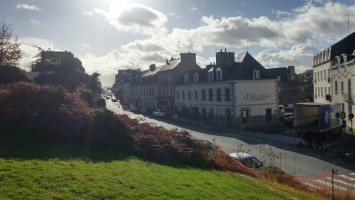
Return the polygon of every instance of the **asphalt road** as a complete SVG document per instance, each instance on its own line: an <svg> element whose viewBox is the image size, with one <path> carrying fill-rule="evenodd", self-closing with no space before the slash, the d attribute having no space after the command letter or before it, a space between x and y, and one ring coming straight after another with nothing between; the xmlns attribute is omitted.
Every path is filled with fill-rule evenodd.
<svg viewBox="0 0 355 200"><path fill-rule="evenodd" d="M355 166L347 163L343 163L335 162L328 158L321 156L312 149L304 147L299 147L294 144L296 137L290 133L278 134L269 134L248 132L234 133L220 132L197 129L179 124L177 124L171 121L151 116L147 116L123 110L119 103L107 100L107 108L119 114L126 114L132 118L135 118L144 122L148 122L155 123L162 126L166 129L171 129L175 128L182 129L186 129L192 135L198 139L211 141L214 137L216 142L222 149L228 153L239 151L243 151L252 154L260 160L264 162L264 165L268 165L269 163L280 168L288 174L297 175L310 175L331 173L332 169L336 169L339 175L343 176L354 184L355 184Z"/></svg>

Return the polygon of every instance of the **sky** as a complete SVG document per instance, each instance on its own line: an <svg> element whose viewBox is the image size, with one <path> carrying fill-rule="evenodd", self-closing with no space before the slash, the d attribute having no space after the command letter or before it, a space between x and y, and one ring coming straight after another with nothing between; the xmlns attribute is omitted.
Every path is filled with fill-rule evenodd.
<svg viewBox="0 0 355 200"><path fill-rule="evenodd" d="M266 68L271 68L295 66L297 73L301 73L308 69L312 69L312 56L321 50L333 44L348 35L348 27L350 32L355 31L355 0L328 1L324 0L294 0L290 1L280 0L59 0L0 0L0 16L2 21L12 26L14 35L18 37L21 44L22 57L19 67L29 71L29 67L40 47L45 50L71 51L75 57L80 59L87 73L100 72L102 85L106 87L112 86L115 74L121 69L148 69L150 64L154 63L158 66L163 65L166 59L173 57L179 57L180 53L189 52L196 53L198 65L203 68L211 62L215 62L215 53L221 49L233 52L237 55L247 51Z"/></svg>

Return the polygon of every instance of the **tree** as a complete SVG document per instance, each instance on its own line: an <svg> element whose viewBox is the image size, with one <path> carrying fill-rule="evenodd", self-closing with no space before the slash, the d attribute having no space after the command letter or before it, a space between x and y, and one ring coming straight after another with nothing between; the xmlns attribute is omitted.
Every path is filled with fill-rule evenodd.
<svg viewBox="0 0 355 200"><path fill-rule="evenodd" d="M0 65L0 84L7 84L11 83L24 81L27 82L32 82L27 73L23 70L15 66L7 65Z"/></svg>
<svg viewBox="0 0 355 200"><path fill-rule="evenodd" d="M21 59L21 55L20 44L18 41L17 37L13 37L12 30L11 26L1 21L0 24L0 64L4 65L7 64L15 66L18 64L18 60Z"/></svg>

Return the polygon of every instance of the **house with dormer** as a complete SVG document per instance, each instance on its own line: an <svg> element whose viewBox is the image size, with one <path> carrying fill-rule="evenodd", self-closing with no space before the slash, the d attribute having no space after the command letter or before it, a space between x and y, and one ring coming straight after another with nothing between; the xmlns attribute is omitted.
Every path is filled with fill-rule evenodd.
<svg viewBox="0 0 355 200"><path fill-rule="evenodd" d="M355 84L355 38L355 31L329 47L324 49L313 56L313 67L314 89L314 96L315 102L321 103L332 102L341 104L341 110L347 122L348 127L352 127L351 122L353 121L348 118L349 114L355 112L353 99L355 98Z"/></svg>
<svg viewBox="0 0 355 200"><path fill-rule="evenodd" d="M185 72L180 80L175 87L175 99L174 110L178 118L186 118L201 121L207 124L234 127L260 127L273 126L277 121L278 102L277 79L262 79L261 72L266 69L247 52L235 56L234 52L222 51L216 53L216 63L211 64L200 70L194 70Z"/></svg>
<svg viewBox="0 0 355 200"><path fill-rule="evenodd" d="M196 63L196 54L188 52L189 53L180 53L180 58L173 58L167 59L165 64L157 67L155 64L150 65L149 69L141 72L140 76L140 80L136 82L130 86L131 101L131 105L137 106L141 109L143 108L147 108L151 110L158 109L164 109L168 115L172 115L173 111L175 88L176 83L180 80L184 72L192 70L198 70L202 68Z"/></svg>

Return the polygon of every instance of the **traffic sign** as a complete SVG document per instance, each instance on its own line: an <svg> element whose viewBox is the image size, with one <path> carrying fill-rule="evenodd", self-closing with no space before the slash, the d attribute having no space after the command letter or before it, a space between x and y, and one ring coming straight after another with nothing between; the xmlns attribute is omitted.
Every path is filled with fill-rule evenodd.
<svg viewBox="0 0 355 200"><path fill-rule="evenodd" d="M340 113L338 111L336 114L336 118L340 118Z"/></svg>

